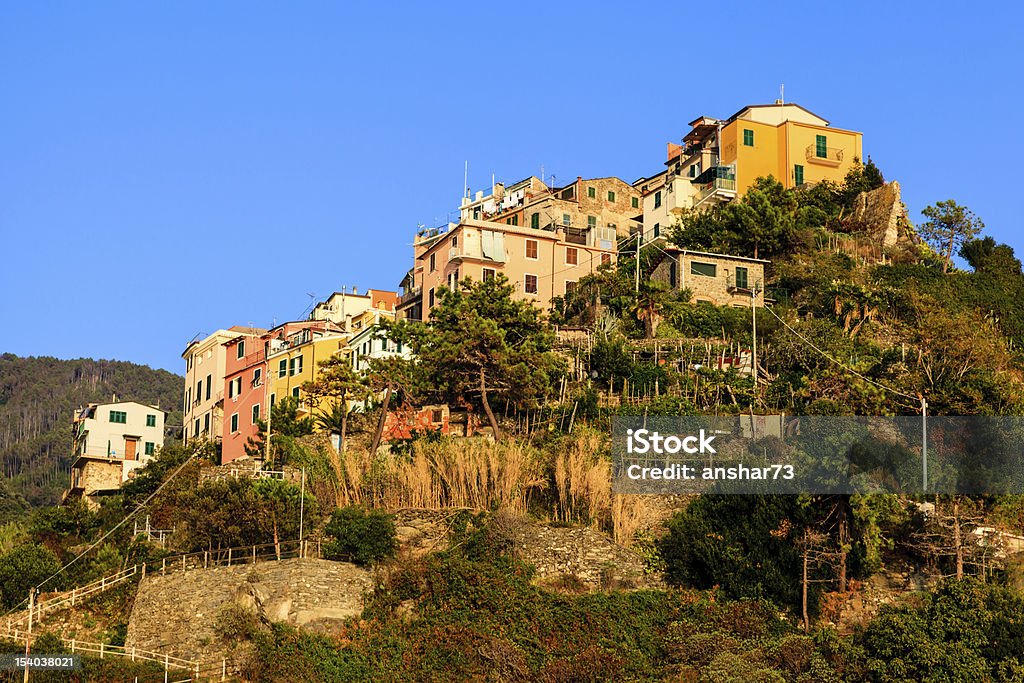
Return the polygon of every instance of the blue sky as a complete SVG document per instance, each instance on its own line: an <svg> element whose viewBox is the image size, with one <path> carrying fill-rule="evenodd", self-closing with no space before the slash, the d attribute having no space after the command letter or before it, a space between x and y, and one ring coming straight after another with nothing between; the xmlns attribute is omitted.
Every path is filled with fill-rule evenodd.
<svg viewBox="0 0 1024 683"><path fill-rule="evenodd" d="M745 104L772 102L784 82L786 98L864 135L865 150L891 179L899 179L915 223L923 206L952 197L985 220L988 233L1024 252L1019 206L1024 137L1017 129L1022 96L1021 10L997 3L964 9L942 3L715 3L703 6L673 2L636 5L558 2L541 4L165 2L161 3L0 3L0 229L5 255L0 275L1 353L125 359L181 372L180 351L193 336L235 324L269 325L302 315L312 300L342 287L395 289L410 260L415 226L442 223L458 203L466 159L473 190L489 186L492 175L510 182L544 169L558 180L615 174L629 181L660 170L666 141L678 140L696 115L728 116Z"/></svg>

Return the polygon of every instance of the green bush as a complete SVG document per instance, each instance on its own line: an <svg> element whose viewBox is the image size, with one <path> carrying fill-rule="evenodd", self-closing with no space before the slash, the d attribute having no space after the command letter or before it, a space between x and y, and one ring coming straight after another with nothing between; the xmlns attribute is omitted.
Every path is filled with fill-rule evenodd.
<svg viewBox="0 0 1024 683"><path fill-rule="evenodd" d="M325 547L325 558L336 560L346 560L361 565L375 563L393 555L397 548L394 522L392 516L377 510L368 510L359 506L349 506L335 511L325 529L326 533L333 538Z"/></svg>

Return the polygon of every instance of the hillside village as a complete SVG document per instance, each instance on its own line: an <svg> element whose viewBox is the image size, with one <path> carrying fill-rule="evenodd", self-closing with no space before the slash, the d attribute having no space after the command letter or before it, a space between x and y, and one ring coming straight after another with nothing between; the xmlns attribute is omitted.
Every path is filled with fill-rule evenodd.
<svg viewBox="0 0 1024 683"><path fill-rule="evenodd" d="M953 202L939 202L917 229L910 224L899 190L865 155L861 133L840 128L798 104L778 102L744 107L726 119L698 116L641 179L532 177L463 194L456 222L415 231L408 269L383 282L344 288L312 306L309 317L262 328L230 324L185 344L181 432L168 427L168 411L129 396L83 406L72 418L72 476L61 506L36 513L29 528L12 528L0 562L6 629L12 643L85 652L100 681L177 675L182 680L538 680L833 681L926 680L928 670L971 672L945 680L1022 680L1024 503L1012 490L988 495L628 495L612 487L611 430L614 416L731 415L768 455L827 456L788 437L786 416L891 416L1018 415L1023 406L1024 275L1012 249L981 235L981 222ZM907 441L886 445L886 457L911 457Z"/></svg>

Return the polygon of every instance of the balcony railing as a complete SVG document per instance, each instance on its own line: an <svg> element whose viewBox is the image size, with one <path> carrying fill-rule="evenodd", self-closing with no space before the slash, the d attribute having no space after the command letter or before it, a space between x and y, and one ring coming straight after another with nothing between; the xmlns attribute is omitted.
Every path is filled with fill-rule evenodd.
<svg viewBox="0 0 1024 683"><path fill-rule="evenodd" d="M422 288L418 287L415 289L405 292L399 297L398 304L400 306L405 305L411 302L422 298Z"/></svg>
<svg viewBox="0 0 1024 683"><path fill-rule="evenodd" d="M807 146L805 151L807 162L826 164L834 166L838 166L843 161L844 155L843 150L839 148L829 147L821 147L813 144Z"/></svg>
<svg viewBox="0 0 1024 683"><path fill-rule="evenodd" d="M736 196L736 182L735 178L713 178L701 186L700 191L694 203L694 208L710 198L716 197L720 199L727 200Z"/></svg>

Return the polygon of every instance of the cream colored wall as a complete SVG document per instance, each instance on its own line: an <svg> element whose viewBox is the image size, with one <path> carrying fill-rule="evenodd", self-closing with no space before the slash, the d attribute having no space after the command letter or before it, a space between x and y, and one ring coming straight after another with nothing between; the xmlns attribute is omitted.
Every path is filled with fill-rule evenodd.
<svg viewBox="0 0 1024 683"><path fill-rule="evenodd" d="M192 357L191 368L186 361L185 388L186 399L191 399L184 411L184 421L185 433L188 439L195 438L195 419L200 419L200 430L204 431L206 414L210 414L210 429L199 436L206 438L213 439L220 435L220 411L216 405L223 397L225 370L225 354L224 343L238 336L238 333L225 330L218 330L191 348L186 355ZM212 378L212 386L209 399L206 399L206 388L208 376ZM201 380L203 384L202 391L197 403L196 385Z"/></svg>
<svg viewBox="0 0 1024 683"><path fill-rule="evenodd" d="M153 443L158 450L164 444L164 413L156 408L133 402L103 404L96 407L94 417L84 420L83 430L87 432L84 437L85 447L83 451L80 442L76 443L76 456L108 457L107 445L109 440L111 450L110 457L123 458L125 453L126 436L138 437L136 459L141 460L149 460L151 456L145 455L145 443ZM110 421L110 411L126 412L126 423L115 423ZM153 427L146 426L147 415L154 415L156 423Z"/></svg>

